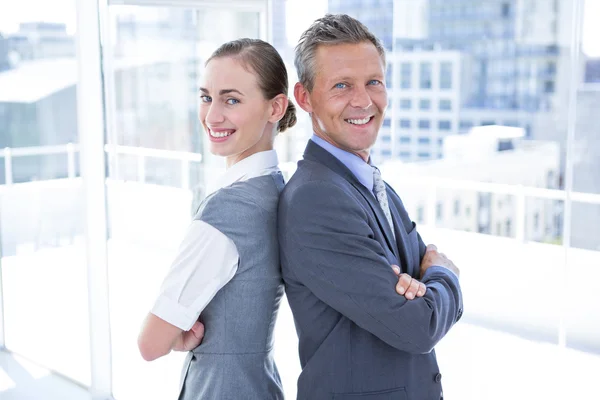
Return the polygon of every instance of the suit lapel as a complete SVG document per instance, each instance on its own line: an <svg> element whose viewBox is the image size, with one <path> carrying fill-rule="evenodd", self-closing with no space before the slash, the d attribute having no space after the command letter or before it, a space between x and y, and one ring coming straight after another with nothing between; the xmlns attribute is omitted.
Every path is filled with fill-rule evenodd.
<svg viewBox="0 0 600 400"><path fill-rule="evenodd" d="M375 215L379 226L384 234L388 247L399 260L399 251L391 230L395 228L389 226L385 215L373 193L367 189L345 165L334 156L311 140L309 141L304 154L305 159L319 162L343 177L364 197ZM395 218L396 224L401 223L396 212Z"/></svg>

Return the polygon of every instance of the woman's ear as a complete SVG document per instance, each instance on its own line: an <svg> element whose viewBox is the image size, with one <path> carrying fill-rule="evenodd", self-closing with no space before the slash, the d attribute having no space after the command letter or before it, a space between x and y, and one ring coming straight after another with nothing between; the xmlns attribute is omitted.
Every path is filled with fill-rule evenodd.
<svg viewBox="0 0 600 400"><path fill-rule="evenodd" d="M269 122L276 123L282 119L287 109L289 100L287 96L283 94L280 94L270 101L272 101L272 110L270 118L269 117Z"/></svg>
<svg viewBox="0 0 600 400"><path fill-rule="evenodd" d="M313 111L310 102L309 93L303 85L299 82L297 82L294 87L294 95L296 102L302 109L308 113L310 113Z"/></svg>

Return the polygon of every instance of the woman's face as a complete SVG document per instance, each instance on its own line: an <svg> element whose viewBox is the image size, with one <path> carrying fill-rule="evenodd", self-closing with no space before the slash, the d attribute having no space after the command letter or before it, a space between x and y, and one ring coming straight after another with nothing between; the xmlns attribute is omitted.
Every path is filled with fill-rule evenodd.
<svg viewBox="0 0 600 400"><path fill-rule="evenodd" d="M210 150L213 154L226 157L228 167L245 158L255 153L272 149L275 132L276 120L272 122L273 110L272 101L265 99L259 87L255 73L247 70L233 57L222 57L210 60L206 67L200 91L200 99L199 118L210 141Z"/></svg>

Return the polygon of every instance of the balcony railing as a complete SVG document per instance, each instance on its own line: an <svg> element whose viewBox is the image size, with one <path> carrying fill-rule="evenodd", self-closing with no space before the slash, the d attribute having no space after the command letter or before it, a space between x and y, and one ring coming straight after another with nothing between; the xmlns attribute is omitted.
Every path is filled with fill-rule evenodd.
<svg viewBox="0 0 600 400"><path fill-rule="evenodd" d="M106 145L105 146L105 152L111 157L116 157L120 155L129 155L137 157L137 181L144 184L146 180L146 161L148 158L181 161L181 178L180 187L183 189L190 189L190 163L202 163L202 155L197 153L156 149L149 148L114 145ZM67 177L71 179L76 177L75 153L79 153L79 147L75 144L69 143L64 145L11 148L7 147L0 153L0 157L4 157L4 181L7 186L14 184L13 175L13 158L27 156L39 156L61 154L66 154L67 158ZM118 181L119 177L118 169L115 169L115 174L112 178Z"/></svg>
<svg viewBox="0 0 600 400"><path fill-rule="evenodd" d="M561 201L568 201L596 205L600 205L600 194L577 192L566 192L562 190L541 188L518 185L472 181L456 179L429 177L418 177L402 176L401 184L414 185L424 187L427 193L427 199L425 213L426 224L432 227L436 226L436 208L439 189L465 190L477 193L489 193L501 195L513 195L516 199L515 211L516 215L516 224L515 239L521 241L526 240L526 202L528 198ZM190 190L190 163L202 164L202 154L190 152L177 151L107 144L105 150L109 157L114 159L121 155L135 156L137 169L136 175L138 183L145 183L147 178L146 167L146 162L149 158L179 161L181 165L181 180L178 187L186 190ZM75 154L80 151L76 144L70 143L64 145L15 148L5 148L0 154L4 159L4 169L6 186L13 185L13 158L28 156L62 154L66 154L67 176L72 179L76 177ZM287 179L295 172L296 162L288 162L279 164ZM120 176L118 168L112 171L112 179L119 180Z"/></svg>

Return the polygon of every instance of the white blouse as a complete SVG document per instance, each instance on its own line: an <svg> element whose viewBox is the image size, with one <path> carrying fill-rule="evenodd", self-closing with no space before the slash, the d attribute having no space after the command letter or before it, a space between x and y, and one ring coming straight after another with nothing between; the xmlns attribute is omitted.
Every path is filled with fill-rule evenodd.
<svg viewBox="0 0 600 400"><path fill-rule="evenodd" d="M185 331L190 329L201 313L221 288L233 278L238 268L239 256L236 246L228 237L212 226L200 220L193 220L189 227L167 274L161 286L159 295L150 313ZM219 189L232 185L233 183L268 174L279 170L276 150L256 153L235 164L227 170L219 180Z"/></svg>

